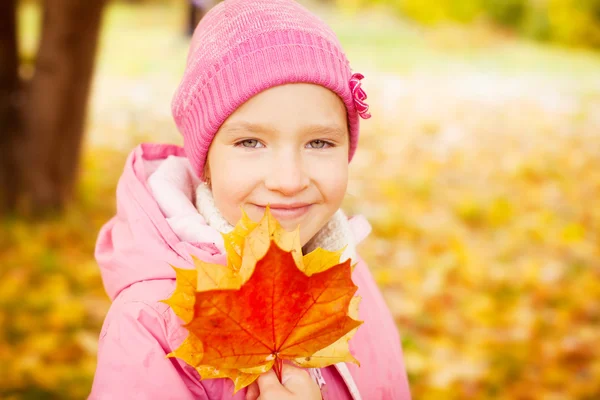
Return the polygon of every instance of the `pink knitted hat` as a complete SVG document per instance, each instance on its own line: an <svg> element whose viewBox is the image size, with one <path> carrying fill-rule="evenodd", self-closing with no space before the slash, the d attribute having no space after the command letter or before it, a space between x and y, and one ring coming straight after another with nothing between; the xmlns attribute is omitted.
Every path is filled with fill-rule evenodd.
<svg viewBox="0 0 600 400"><path fill-rule="evenodd" d="M224 0L205 15L194 32L183 77L172 101L172 112L177 125L184 138L184 149L196 173L202 178L209 147L217 131L231 113L253 96L271 87L289 83L311 83L323 86L336 93L346 105L350 137L349 162L353 157L357 144L359 132L359 117L369 118L368 107L364 102L366 95L360 86L361 74L352 74L348 61L334 32L321 20L293 0Z"/></svg>

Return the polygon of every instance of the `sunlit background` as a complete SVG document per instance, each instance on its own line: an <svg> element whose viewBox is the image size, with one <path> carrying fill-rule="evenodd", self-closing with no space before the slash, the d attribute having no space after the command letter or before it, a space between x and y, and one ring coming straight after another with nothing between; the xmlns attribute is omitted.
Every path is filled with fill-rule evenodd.
<svg viewBox="0 0 600 400"><path fill-rule="evenodd" d="M367 216L374 231L360 247L397 321L414 399L599 399L600 389L600 0L324 0L304 3L334 27L355 70L365 75L363 83L374 118L364 122L358 153L353 162L346 210ZM115 213L115 187L128 153L137 143L148 141L182 143L170 114L170 100L183 70L188 44L189 3L182 0L113 1L105 7L76 191L64 211L43 218L10 214L0 220L0 399L83 399L89 392L95 368L98 334L109 304L92 254L98 229ZM36 1L24 1L19 6L19 34L21 58L34 60L40 33L40 7Z"/></svg>

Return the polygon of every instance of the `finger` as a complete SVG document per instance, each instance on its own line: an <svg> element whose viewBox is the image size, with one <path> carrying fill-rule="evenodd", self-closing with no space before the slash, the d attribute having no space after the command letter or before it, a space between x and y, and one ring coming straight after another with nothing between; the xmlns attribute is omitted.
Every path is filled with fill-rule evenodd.
<svg viewBox="0 0 600 400"><path fill-rule="evenodd" d="M282 372L282 383L284 387L292 393L298 393L306 391L306 387L312 383L312 379L306 370L289 365L284 365Z"/></svg>
<svg viewBox="0 0 600 400"><path fill-rule="evenodd" d="M283 388L276 375L273 369L272 369L267 372L261 375L257 380L258 387L261 394L266 392L280 390Z"/></svg>
<svg viewBox="0 0 600 400"><path fill-rule="evenodd" d="M246 400L257 400L259 396L259 388L257 383L253 382L247 389L246 394Z"/></svg>

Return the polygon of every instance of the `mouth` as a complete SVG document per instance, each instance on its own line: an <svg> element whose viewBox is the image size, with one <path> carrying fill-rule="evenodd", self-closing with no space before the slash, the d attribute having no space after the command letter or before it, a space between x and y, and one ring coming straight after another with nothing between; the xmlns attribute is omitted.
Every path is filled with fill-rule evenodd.
<svg viewBox="0 0 600 400"><path fill-rule="evenodd" d="M289 220L294 220L299 218L305 215L309 211L313 204L301 203L294 203L292 204L270 204L270 209L271 213L276 219L280 221ZM267 206L255 205L264 215Z"/></svg>

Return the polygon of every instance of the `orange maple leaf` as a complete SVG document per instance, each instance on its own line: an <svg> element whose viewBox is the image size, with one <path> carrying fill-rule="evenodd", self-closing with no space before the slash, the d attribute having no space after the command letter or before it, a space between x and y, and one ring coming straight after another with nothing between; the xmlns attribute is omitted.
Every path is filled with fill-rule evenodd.
<svg viewBox="0 0 600 400"><path fill-rule="evenodd" d="M196 293L193 319L185 327L203 343L202 363L218 368L236 369L240 370L270 364L280 360L294 360L298 358L309 358L318 351L330 345L362 323L348 317L348 308L357 288L351 280L350 260L307 278L297 267L291 255L272 244L264 258L258 261L250 280L238 290L216 290Z"/></svg>
<svg viewBox="0 0 600 400"><path fill-rule="evenodd" d="M184 343L168 356L180 358L196 368L203 379L229 377L234 381L236 391L250 384L261 374L274 367L279 374L283 359L304 367L322 367L339 362L358 362L349 352L348 341L362 322L357 320L359 297L354 297L357 288L352 281L350 260L339 263L341 251L334 252L318 249L302 257L298 232L285 232L268 210L259 224L251 223L245 214L233 233L224 236L225 241L236 245L228 248L228 265L209 264L195 259L197 271L177 269L177 287L171 298L165 301L185 322L190 334Z"/></svg>

